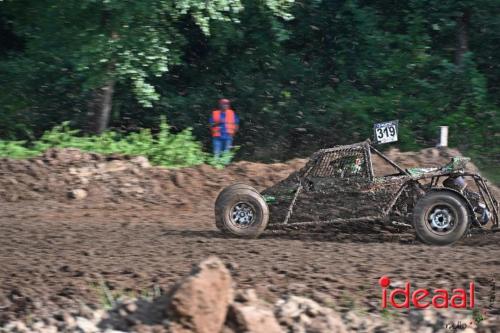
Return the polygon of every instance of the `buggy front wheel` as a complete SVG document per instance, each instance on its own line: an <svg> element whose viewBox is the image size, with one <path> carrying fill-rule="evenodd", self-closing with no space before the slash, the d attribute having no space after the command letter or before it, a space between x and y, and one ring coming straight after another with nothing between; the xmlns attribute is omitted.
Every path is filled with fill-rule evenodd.
<svg viewBox="0 0 500 333"><path fill-rule="evenodd" d="M226 233L230 233L237 236L243 237L254 238L259 236L263 232L267 225L269 217L269 212L268 207L264 199L257 190L249 186L243 186L239 186L229 187L221 192L218 197L215 204L215 215L216 225L218 229Z"/></svg>

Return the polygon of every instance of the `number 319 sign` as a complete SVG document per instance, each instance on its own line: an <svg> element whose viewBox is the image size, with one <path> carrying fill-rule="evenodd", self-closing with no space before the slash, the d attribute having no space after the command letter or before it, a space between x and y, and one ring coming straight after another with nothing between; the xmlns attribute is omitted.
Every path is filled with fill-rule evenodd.
<svg viewBox="0 0 500 333"><path fill-rule="evenodd" d="M398 120L391 121L382 123L378 123L374 125L374 135L375 143L381 144L384 143L394 142L398 140Z"/></svg>

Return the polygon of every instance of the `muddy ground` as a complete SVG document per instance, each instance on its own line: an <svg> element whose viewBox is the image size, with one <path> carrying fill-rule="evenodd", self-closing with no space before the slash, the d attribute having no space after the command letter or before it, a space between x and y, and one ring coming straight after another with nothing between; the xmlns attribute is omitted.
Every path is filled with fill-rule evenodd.
<svg viewBox="0 0 500 333"><path fill-rule="evenodd" d="M99 283L104 283L116 293L142 293L150 291L156 286L165 289L189 271L192 266L213 253L227 262L239 286L256 288L262 298L272 301L287 293L309 296L321 303L340 309L357 309L361 311L380 311L381 292L377 281L383 275L389 276L396 287L408 279L416 287L452 289L465 286L472 280L476 282L476 305L500 321L500 295L492 298L492 280L496 278L496 294L500 288L500 233L485 236L476 234L451 247L435 247L422 245L414 241L411 233L398 234L382 228L359 223L354 229L348 225L306 234L302 232L267 233L259 239L247 240L225 237L215 230L213 222L213 204L217 191L229 182L245 180L261 188L285 177L289 171L302 165L304 161L268 166L242 162L222 172L204 167L180 171L159 171L155 168L134 168L130 165L120 169L96 172L98 177L79 171L91 163L84 158L77 171L68 169L75 161L55 162L46 157L46 162L25 162L21 168L13 161L0 163L3 194L0 206L0 325L8 319L46 313L58 308L76 307L80 303L101 305ZM86 190L87 197L77 200L67 198L68 192L77 187ZM435 161L445 158L424 151ZM55 179L47 182L48 174Z"/></svg>

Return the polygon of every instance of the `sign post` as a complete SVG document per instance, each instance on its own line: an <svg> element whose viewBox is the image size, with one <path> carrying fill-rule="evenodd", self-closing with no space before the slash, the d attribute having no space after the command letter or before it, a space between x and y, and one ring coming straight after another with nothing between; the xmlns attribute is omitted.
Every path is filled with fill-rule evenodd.
<svg viewBox="0 0 500 333"><path fill-rule="evenodd" d="M439 142L438 147L447 147L448 145L448 126L440 126L440 138Z"/></svg>

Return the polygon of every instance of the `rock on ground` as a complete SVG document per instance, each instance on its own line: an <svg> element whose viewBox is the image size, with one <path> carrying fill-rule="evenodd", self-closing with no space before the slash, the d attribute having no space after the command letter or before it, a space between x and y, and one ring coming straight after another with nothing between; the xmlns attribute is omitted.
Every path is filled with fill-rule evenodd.
<svg viewBox="0 0 500 333"><path fill-rule="evenodd" d="M172 290L170 300L167 309L167 316L171 318L170 329L172 333L194 332L199 333L205 333L218 332L221 330L227 314L227 309L233 298L232 278L229 272L220 259L213 257L209 257L193 270L190 276L188 277Z"/></svg>
<svg viewBox="0 0 500 333"><path fill-rule="evenodd" d="M310 333L335 332L342 333L347 332L346 328L340 316L331 309L322 306L310 299L296 296L290 296L285 299L278 301L275 312L280 324L287 328L287 332L298 333Z"/></svg>
<svg viewBox="0 0 500 333"><path fill-rule="evenodd" d="M86 193L88 192L83 189L73 189L68 192L68 196L72 199L80 200L86 198L88 194Z"/></svg>
<svg viewBox="0 0 500 333"><path fill-rule="evenodd" d="M231 329L231 331L235 332L258 333L262 332L271 333L282 333L286 332L281 328L273 312L273 306L259 299L257 295L253 289L247 289L245 290L239 290L236 294L234 303L230 305L226 322L226 327Z"/></svg>
<svg viewBox="0 0 500 333"><path fill-rule="evenodd" d="M263 332L270 333L283 333L285 332L280 326L271 309L264 308L254 305L248 305L235 303L231 305L229 312L228 326L233 328L234 332L259 333Z"/></svg>

